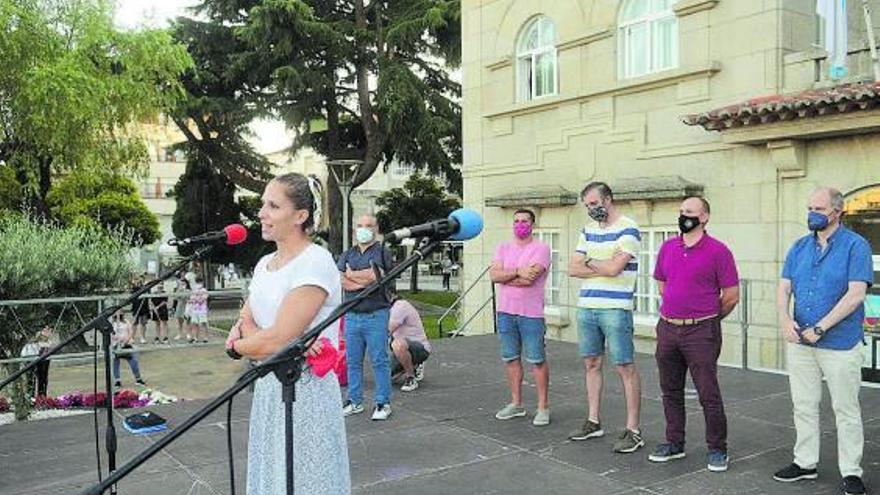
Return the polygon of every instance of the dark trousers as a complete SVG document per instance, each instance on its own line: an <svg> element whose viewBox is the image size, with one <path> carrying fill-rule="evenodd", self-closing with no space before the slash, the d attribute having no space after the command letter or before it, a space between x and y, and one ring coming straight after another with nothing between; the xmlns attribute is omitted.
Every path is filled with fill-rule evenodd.
<svg viewBox="0 0 880 495"><path fill-rule="evenodd" d="M709 449L727 452L727 422L722 398L717 378L717 360L720 354L722 343L721 324L718 318L680 327L660 319L657 328L657 346L655 355L658 366L663 405L667 424L666 433L666 441L684 447L686 416L684 401L684 388L688 369L696 387L706 423L706 441Z"/></svg>
<svg viewBox="0 0 880 495"><path fill-rule="evenodd" d="M46 396L48 388L48 376L51 361L47 360L38 364L35 371L36 379L36 395L41 396Z"/></svg>
<svg viewBox="0 0 880 495"><path fill-rule="evenodd" d="M444 289L449 290L450 288L451 274L449 273L443 273L442 276L442 284Z"/></svg>

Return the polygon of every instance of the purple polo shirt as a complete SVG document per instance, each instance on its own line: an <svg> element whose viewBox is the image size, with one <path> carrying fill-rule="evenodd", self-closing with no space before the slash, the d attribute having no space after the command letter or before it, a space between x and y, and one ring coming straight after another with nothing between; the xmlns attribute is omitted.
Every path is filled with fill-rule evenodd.
<svg viewBox="0 0 880 495"><path fill-rule="evenodd" d="M674 237L664 242L659 251L654 272L654 278L665 283L660 313L667 318L686 319L709 316L720 312L720 289L736 286L740 282L732 252L721 242L705 233L694 246L686 247L681 236Z"/></svg>

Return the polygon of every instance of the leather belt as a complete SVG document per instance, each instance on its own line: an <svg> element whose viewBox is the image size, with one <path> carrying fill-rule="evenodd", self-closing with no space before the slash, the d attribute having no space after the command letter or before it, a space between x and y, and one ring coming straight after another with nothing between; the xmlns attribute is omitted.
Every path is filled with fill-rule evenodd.
<svg viewBox="0 0 880 495"><path fill-rule="evenodd" d="M668 318L660 314L660 318L669 323L673 325L679 326L683 326L694 325L701 322L717 318L718 314L713 314L705 317L684 319Z"/></svg>

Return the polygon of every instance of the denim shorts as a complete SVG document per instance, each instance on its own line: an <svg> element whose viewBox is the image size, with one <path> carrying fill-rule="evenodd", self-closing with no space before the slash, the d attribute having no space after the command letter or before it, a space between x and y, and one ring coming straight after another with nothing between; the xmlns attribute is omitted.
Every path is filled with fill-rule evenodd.
<svg viewBox="0 0 880 495"><path fill-rule="evenodd" d="M543 318L526 317L499 312L497 315L499 336L501 347L501 357L504 362L510 362L519 359L522 354L527 362L534 364L541 364L546 360L544 339L545 331L545 324Z"/></svg>
<svg viewBox="0 0 880 495"><path fill-rule="evenodd" d="M615 365L624 365L634 363L633 327L634 328L632 311L620 309L589 309L579 308L578 313L578 326L579 348L582 357L596 357L604 355L607 341L611 362Z"/></svg>

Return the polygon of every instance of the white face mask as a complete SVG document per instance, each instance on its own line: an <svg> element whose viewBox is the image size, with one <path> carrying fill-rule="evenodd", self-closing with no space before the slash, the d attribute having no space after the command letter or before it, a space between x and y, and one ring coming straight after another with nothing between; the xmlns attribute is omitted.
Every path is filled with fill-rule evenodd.
<svg viewBox="0 0 880 495"><path fill-rule="evenodd" d="M373 233L371 229L363 227L358 227L355 232L355 237L358 243L365 244L373 240Z"/></svg>

